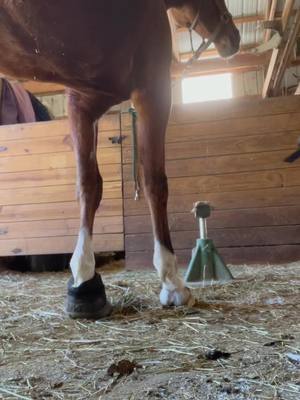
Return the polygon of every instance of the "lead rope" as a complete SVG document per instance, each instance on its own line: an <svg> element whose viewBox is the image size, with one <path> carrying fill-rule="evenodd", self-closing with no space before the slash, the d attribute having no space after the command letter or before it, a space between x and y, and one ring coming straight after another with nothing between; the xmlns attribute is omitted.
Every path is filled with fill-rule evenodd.
<svg viewBox="0 0 300 400"><path fill-rule="evenodd" d="M132 166L132 173L134 181L135 189L135 194L134 199L135 201L139 200L140 196L140 185L139 181L138 164L138 159L137 138L137 120L138 116L136 110L132 107L129 108L129 113L131 114L132 118L132 159L133 157Z"/></svg>

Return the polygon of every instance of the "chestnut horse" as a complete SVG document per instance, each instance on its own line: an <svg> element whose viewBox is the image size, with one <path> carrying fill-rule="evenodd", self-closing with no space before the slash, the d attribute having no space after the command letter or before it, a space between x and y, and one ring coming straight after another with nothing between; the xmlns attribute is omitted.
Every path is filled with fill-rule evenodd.
<svg viewBox="0 0 300 400"><path fill-rule="evenodd" d="M178 272L169 232L167 217L167 203L168 191L165 170L165 156L164 143L171 102L170 89L170 67L172 56L171 34L166 11L171 7L178 25L192 28L203 37L212 38L221 56L228 57L238 52L240 37L223 0L31 0L0 0L0 71L9 76L64 84L68 89L69 116L77 166L77 185L80 204L80 229L77 243L71 262L72 277L68 284L66 311L72 317L98 318L108 315L111 310L100 275L95 274L95 262L92 247L92 235L95 212L100 203L102 195L102 179L97 165L96 152L97 137L96 122L111 106L131 98L138 113L138 148L144 190L151 213L154 237L154 264L162 282L160 300L163 305L185 305L191 298L190 291L186 288Z"/></svg>

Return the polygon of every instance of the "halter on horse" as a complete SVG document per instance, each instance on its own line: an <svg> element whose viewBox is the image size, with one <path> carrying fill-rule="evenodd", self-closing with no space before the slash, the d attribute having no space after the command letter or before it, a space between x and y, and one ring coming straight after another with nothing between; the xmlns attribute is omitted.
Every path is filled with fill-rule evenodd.
<svg viewBox="0 0 300 400"><path fill-rule="evenodd" d="M112 106L131 97L139 116L138 127L138 143L144 193L150 207L154 238L154 265L162 281L161 301L163 305L186 305L191 299L190 291L185 286L178 272L167 220L167 206L168 190L165 169L165 154L164 143L171 102L170 66L172 54L170 29L166 9L173 6L176 20L183 26L193 26L194 30L214 42L221 55L230 56L238 50L240 38L223 0L89 0L87 7L85 0L25 0L0 0L0 53L6 56L0 58L0 72L21 78L61 83L68 87L69 101L69 116L77 166L77 184L80 203L80 230L77 243L71 262L72 277L68 285L67 312L71 317L96 318L108 315L111 310L100 275L95 274L95 263L92 245L92 233L95 214L102 197L102 180L98 167L96 154L97 138L96 121Z"/></svg>

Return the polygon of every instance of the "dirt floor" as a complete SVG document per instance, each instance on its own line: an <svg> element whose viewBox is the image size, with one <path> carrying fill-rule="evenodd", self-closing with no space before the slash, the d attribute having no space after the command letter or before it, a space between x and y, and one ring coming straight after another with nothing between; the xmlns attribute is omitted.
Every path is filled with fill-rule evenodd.
<svg viewBox="0 0 300 400"><path fill-rule="evenodd" d="M70 320L64 314L63 308L67 273L23 274L4 270L0 270L0 399L118 399L122 400L155 399L211 399L215 400L244 399L300 399L300 280L299 276L300 264L281 266L233 267L232 271L236 278L233 283L222 287L196 290L197 304L192 308L162 309L158 301L159 281L153 272L125 272L115 266L104 269L103 276L107 286L108 295L114 305L114 313L110 318L95 322Z"/></svg>

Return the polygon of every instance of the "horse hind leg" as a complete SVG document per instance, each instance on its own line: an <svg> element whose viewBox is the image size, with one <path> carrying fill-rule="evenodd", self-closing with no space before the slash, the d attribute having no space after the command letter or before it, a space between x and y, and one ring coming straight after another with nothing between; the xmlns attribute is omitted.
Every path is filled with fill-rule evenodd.
<svg viewBox="0 0 300 400"><path fill-rule="evenodd" d="M175 255L172 246L169 229L167 215L168 186L165 171L165 152L164 147L166 127L169 115L170 103L169 86L164 86L168 80L167 77L162 83L158 90L145 91L135 90L132 94L132 99L138 112L138 141L140 162L142 169L142 175L144 191L149 205L151 215L154 238L154 251L153 262L161 280L162 284L162 289L160 295L160 302L164 305L175 305L177 306L187 304L192 300L190 290L186 288L179 274Z"/></svg>
<svg viewBox="0 0 300 400"><path fill-rule="evenodd" d="M68 293L66 305L66 311L69 316L73 318L99 318L107 315L111 312L111 307L106 298L105 289L100 276L95 273L95 261L92 243L92 237L95 214L102 197L102 178L99 172L97 160L97 127L96 123L97 117L105 112L108 107L100 103L98 99L91 98L75 93L70 93L69 98L69 115L71 127L71 131L77 167L77 190L80 206L80 228L76 247L70 262L70 266L72 271L72 277L68 283ZM103 109L100 113L98 108Z"/></svg>

